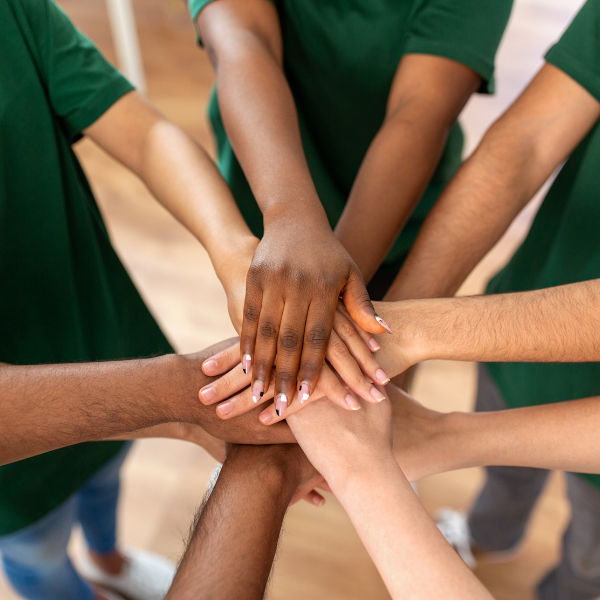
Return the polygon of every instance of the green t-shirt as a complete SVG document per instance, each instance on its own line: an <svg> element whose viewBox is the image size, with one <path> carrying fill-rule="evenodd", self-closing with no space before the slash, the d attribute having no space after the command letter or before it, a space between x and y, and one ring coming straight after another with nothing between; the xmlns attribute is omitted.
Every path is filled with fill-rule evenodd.
<svg viewBox="0 0 600 600"><path fill-rule="evenodd" d="M94 46L76 29L52 0L3 0L0 4L0 296L0 361L15 364L37 364L118 359L170 352L170 346L150 314L115 253L87 181L71 147L84 130L133 87L106 62ZM0 467L0 536L32 524L64 501L123 447L121 442L81 444Z"/></svg>
<svg viewBox="0 0 600 600"><path fill-rule="evenodd" d="M515 292L545 288L600 278L600 127L597 123L566 162L545 198L528 236L507 266L488 284L488 293ZM529 406L600 395L600 365L596 363L562 364L533 363L491 363L489 368L509 407ZM548 51L546 60L567 74L600 101L600 0L588 0L557 44ZM600 476L588 476L594 483L600 486Z"/></svg>
<svg viewBox="0 0 600 600"><path fill-rule="evenodd" d="M305 152L313 180L332 227L336 224L343 210L363 158L383 122L392 80L402 55L415 53L442 56L464 64L482 76L481 93L492 93L494 88L493 72L495 54L509 17L513 0L352 0L273 0L280 19L283 43L284 69L295 100ZM386 259L387 264L398 263L408 252L428 211L461 163L463 136L460 126L456 125L450 133L444 153L428 188L410 220ZM261 238L263 230L262 215L225 133L215 91L209 105L209 114L217 141L219 165L249 226ZM194 20L202 9L213 0L189 0L190 11Z"/></svg>

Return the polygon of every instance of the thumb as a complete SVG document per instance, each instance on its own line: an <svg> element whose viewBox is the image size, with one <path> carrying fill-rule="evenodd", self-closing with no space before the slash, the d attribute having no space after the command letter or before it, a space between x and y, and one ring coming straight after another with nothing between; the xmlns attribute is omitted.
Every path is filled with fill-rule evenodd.
<svg viewBox="0 0 600 600"><path fill-rule="evenodd" d="M392 332L388 325L381 318L377 316L369 296L361 274L356 268L351 273L341 293L342 298L344 305L353 321L365 331L375 334L379 334L387 332L391 334Z"/></svg>

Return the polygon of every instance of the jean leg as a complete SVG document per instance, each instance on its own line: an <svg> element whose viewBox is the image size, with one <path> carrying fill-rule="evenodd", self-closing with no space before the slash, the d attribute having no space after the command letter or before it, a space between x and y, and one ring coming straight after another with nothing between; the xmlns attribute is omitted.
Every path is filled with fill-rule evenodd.
<svg viewBox="0 0 600 600"><path fill-rule="evenodd" d="M77 574L67 554L67 546L73 525L76 520L76 498L72 497L57 509L36 523L18 532L0 538L0 550L4 569L10 583L18 593L28 600L92 600L94 594L90 585Z"/></svg>
<svg viewBox="0 0 600 600"><path fill-rule="evenodd" d="M550 471L539 469L515 467L495 467L486 467L486 482L469 513L469 527L474 545L483 550L498 551L507 550L515 546L524 534L531 513L546 483ZM506 409L506 404L499 390L492 379L485 365L480 364L476 408L476 412L488 412Z"/></svg>
<svg viewBox="0 0 600 600"><path fill-rule="evenodd" d="M117 508L120 489L120 469L133 443L129 443L108 463L97 472L77 493L77 517L81 525L87 544L91 549L100 554L105 554L114 550L116 545L117 515Z"/></svg>
<svg viewBox="0 0 600 600"><path fill-rule="evenodd" d="M561 563L544 578L538 588L538 596L540 600L592 600L600 597L600 490L590 482L575 474L566 473L567 487L572 516L563 538Z"/></svg>

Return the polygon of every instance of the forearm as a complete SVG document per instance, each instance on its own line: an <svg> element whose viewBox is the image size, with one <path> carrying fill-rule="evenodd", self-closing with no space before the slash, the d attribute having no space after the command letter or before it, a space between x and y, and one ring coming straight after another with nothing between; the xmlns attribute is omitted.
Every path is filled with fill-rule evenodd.
<svg viewBox="0 0 600 600"><path fill-rule="evenodd" d="M391 456L388 461L374 465L365 463L362 469L351 474L346 473L328 480L332 490L344 507L394 599L471 599L492 598L444 539L414 493L397 464Z"/></svg>
<svg viewBox="0 0 600 600"><path fill-rule="evenodd" d="M201 373L200 365L193 371L182 357L171 355L152 359L81 364L0 367L0 411L3 415L0 427L0 465L72 444L100 439L188 417L183 407L191 407L197 395L196 387L209 379Z"/></svg>
<svg viewBox="0 0 600 600"><path fill-rule="evenodd" d="M318 197L305 158L294 100L283 70L282 45L275 7L269 6L260 24L255 24L251 17L240 16L244 23L231 26L230 15L216 14L223 9L215 2L200 13L198 23L215 70L221 115L230 141L263 214L266 228L276 219L288 214L313 220L316 227L328 227L326 216ZM233 11L244 11L237 6Z"/></svg>
<svg viewBox="0 0 600 600"><path fill-rule="evenodd" d="M371 145L362 163L345 208L334 231L361 271L365 281L369 281L377 270L427 187L441 156L450 126L445 120L437 119L416 99L387 119Z"/></svg>
<svg viewBox="0 0 600 600"><path fill-rule="evenodd" d="M234 598L242 600L258 600L263 598L275 553L286 509L299 482L286 460L287 452L286 447L234 447L224 464L216 484L199 517L187 550L167 599L190 600L221 598Z"/></svg>
<svg viewBox="0 0 600 600"><path fill-rule="evenodd" d="M528 292L483 296L417 300L393 303L377 303L376 310L399 336L378 336L382 349L378 354L378 361L389 377L393 376L415 363L431 359L488 362L600 362L600 342L597 335L600 325L600 279Z"/></svg>

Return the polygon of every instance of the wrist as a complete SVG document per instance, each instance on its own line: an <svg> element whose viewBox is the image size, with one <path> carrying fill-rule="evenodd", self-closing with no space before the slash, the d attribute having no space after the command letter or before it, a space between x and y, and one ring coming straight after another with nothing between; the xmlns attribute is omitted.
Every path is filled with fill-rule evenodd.
<svg viewBox="0 0 600 600"><path fill-rule="evenodd" d="M240 235L226 244L222 244L214 249L209 249L209 255L217 276L226 291L237 284L239 284L240 277L245 281L248 269L249 268L259 241L256 237L248 233L249 234Z"/></svg>
<svg viewBox="0 0 600 600"><path fill-rule="evenodd" d="M307 195L301 203L285 201L274 202L262 210L265 235L276 228L278 230L283 229L300 230L318 233L327 232L333 235L333 233L323 206L315 192L314 194Z"/></svg>

